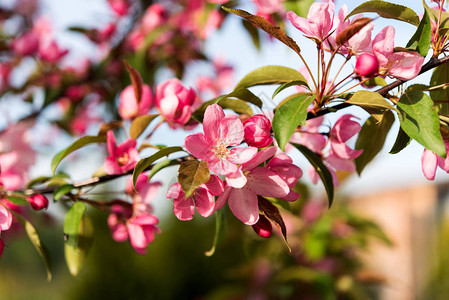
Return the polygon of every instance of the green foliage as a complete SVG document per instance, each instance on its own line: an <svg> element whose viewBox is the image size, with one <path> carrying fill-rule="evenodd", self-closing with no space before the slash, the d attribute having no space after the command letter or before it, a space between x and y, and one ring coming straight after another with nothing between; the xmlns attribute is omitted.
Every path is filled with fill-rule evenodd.
<svg viewBox="0 0 449 300"><path fill-rule="evenodd" d="M139 116L132 121L130 128L130 137L134 139L137 139L144 131L148 126L158 115L159 114L154 114L150 115L145 115Z"/></svg>
<svg viewBox="0 0 449 300"><path fill-rule="evenodd" d="M300 95L289 100L277 109L274 115L272 123L272 127L276 141L277 141L280 148L284 150L292 135L294 133L298 126L305 124L307 116L307 109L314 99L311 95Z"/></svg>
<svg viewBox="0 0 449 300"><path fill-rule="evenodd" d="M376 0L368 1L361 4L352 11L346 16L346 19L354 15L361 13L365 13L369 12L376 13L380 16L384 18L389 18L398 20L410 23L417 26L419 25L419 16L411 9L405 6L400 5L384 1Z"/></svg>
<svg viewBox="0 0 449 300"><path fill-rule="evenodd" d="M74 188L72 184L64 184L55 189L55 190L53 193L53 199L54 201L58 201L64 196L71 192Z"/></svg>
<svg viewBox="0 0 449 300"><path fill-rule="evenodd" d="M394 144L392 148L389 153L392 154L396 154L403 150L406 146L408 146L411 141L411 138L406 134L402 128L403 127L399 127L398 133Z"/></svg>
<svg viewBox="0 0 449 300"><path fill-rule="evenodd" d="M246 88L254 86L263 85L288 84L286 83L298 82L302 84L307 86L307 81L301 73L294 69L284 66L270 65L268 66L264 66L252 71L243 77L237 84L235 90L242 88Z"/></svg>
<svg viewBox="0 0 449 300"><path fill-rule="evenodd" d="M449 62L441 65L434 69L430 82L431 87L432 86L445 85L441 89L432 89L429 93L430 97L434 102L434 106L438 113L445 115L449 115L449 89L446 85L449 82Z"/></svg>
<svg viewBox="0 0 449 300"><path fill-rule="evenodd" d="M73 249L76 249L78 245L79 232L80 228L81 220L83 216L86 209L86 205L78 200L74 204L65 215L64 226L65 243Z"/></svg>
<svg viewBox="0 0 449 300"><path fill-rule="evenodd" d="M91 247L93 240L94 230L93 223L87 215L82 215L79 223L79 227L77 231L78 238L78 242L76 246L72 247L67 241L64 246L64 250L66 262L68 268L70 272L73 276L77 276L82 267L87 259L87 255Z"/></svg>
<svg viewBox="0 0 449 300"><path fill-rule="evenodd" d="M438 114L433 108L433 101L425 93L418 91L411 91L403 94L397 104L400 115L401 126L407 135L414 139L431 151L442 157L446 157L446 152L443 139L441 137Z"/></svg>
<svg viewBox="0 0 449 300"><path fill-rule="evenodd" d="M431 25L429 16L426 9L423 16L415 33L409 41L406 46L407 48L418 51L420 55L425 57L430 49L432 34L431 29Z"/></svg>
<svg viewBox="0 0 449 300"><path fill-rule="evenodd" d="M141 159L136 165L133 171L133 183L134 189L136 184L138 176L154 163L157 160L163 157L176 152L184 151L181 147L175 146L173 147L168 147L160 150L154 154L146 158Z"/></svg>
<svg viewBox="0 0 449 300"><path fill-rule="evenodd" d="M86 136L82 137L74 142L70 146L56 154L53 158L51 164L51 169L53 174L55 174L55 171L57 167L60 163L66 156L79 149L87 145L95 143L102 143L106 142L106 136L100 135L102 136Z"/></svg>
<svg viewBox="0 0 449 300"><path fill-rule="evenodd" d="M358 150L362 149L363 151L361 155L355 159L357 173L360 174L367 164L373 160L383 147L386 138L394 122L394 114L389 110L385 112L381 122L379 124L376 119L372 117L368 118L364 125L359 133L355 147Z"/></svg>
<svg viewBox="0 0 449 300"><path fill-rule="evenodd" d="M332 175L328 169L323 163L320 157L315 153L306 147L302 145L298 144L293 144L306 158L313 166L320 177L325 187L328 198L328 207L330 208L333 202L334 194L334 188L333 179Z"/></svg>
<svg viewBox="0 0 449 300"><path fill-rule="evenodd" d="M221 242L224 239L226 231L227 225L226 210L222 208L214 212L215 218L215 233L213 243L210 250L206 251L205 254L206 256L210 256L214 255L217 247Z"/></svg>

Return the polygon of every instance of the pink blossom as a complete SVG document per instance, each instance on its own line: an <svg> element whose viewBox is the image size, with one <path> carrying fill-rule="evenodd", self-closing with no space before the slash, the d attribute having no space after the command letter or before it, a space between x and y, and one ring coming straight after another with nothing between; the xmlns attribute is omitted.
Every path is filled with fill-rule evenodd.
<svg viewBox="0 0 449 300"><path fill-rule="evenodd" d="M361 130L361 127L359 123L352 120L353 116L348 114L339 118L330 132L330 137L331 147L334 154L343 159L353 159L359 156L364 150L356 150L352 149L346 145L346 141L347 141Z"/></svg>
<svg viewBox="0 0 449 300"><path fill-rule="evenodd" d="M223 91L231 87L233 83L233 67L225 63L223 59L219 58L214 58L213 63L214 70L213 72L214 76L198 76L197 87L200 92L211 91L212 93L212 97L217 97L221 94L223 94Z"/></svg>
<svg viewBox="0 0 449 300"><path fill-rule="evenodd" d="M13 220L11 212L4 206L1 203L0 205L0 233L3 231L7 230L11 227L12 221Z"/></svg>
<svg viewBox="0 0 449 300"><path fill-rule="evenodd" d="M122 174L128 171L133 169L139 158L139 154L136 148L136 141L130 138L121 144L117 146L115 137L113 131L107 131L107 147L110 155L105 159L104 166L104 171L108 174Z"/></svg>
<svg viewBox="0 0 449 300"><path fill-rule="evenodd" d="M280 198L287 201L293 201L298 200L299 194L293 191L292 188L295 187L299 179L302 177L303 173L301 169L298 166L294 165L292 159L287 155L283 153L276 155L270 160L266 166L267 169L272 171L283 179L288 186L290 190L288 195Z"/></svg>
<svg viewBox="0 0 449 300"><path fill-rule="evenodd" d="M113 238L118 242L123 242L129 239L132 246L138 254L145 254L148 244L154 240L155 236L155 232L159 232L158 226L156 226L159 220L154 216L150 214L144 214L133 216L131 207L126 207L122 205L114 204L111 208L112 213L108 216L108 224L111 230Z"/></svg>
<svg viewBox="0 0 449 300"><path fill-rule="evenodd" d="M111 8L118 16L122 17L127 15L129 10L130 5L127 0L108 0L108 2Z"/></svg>
<svg viewBox="0 0 449 300"><path fill-rule="evenodd" d="M257 14L260 15L269 15L275 13L283 13L285 9L282 3L285 0L252 0L255 4L257 8Z"/></svg>
<svg viewBox="0 0 449 300"><path fill-rule="evenodd" d="M68 49L61 49L58 45L54 40L45 43L41 43L39 46L38 52L41 59L50 63L56 63L64 56L68 53Z"/></svg>
<svg viewBox="0 0 449 300"><path fill-rule="evenodd" d="M33 54L38 50L39 46L39 37L35 32L31 31L30 31L18 37L12 42L11 46L13 51L17 54L23 56L31 55Z"/></svg>
<svg viewBox="0 0 449 300"><path fill-rule="evenodd" d="M268 167L259 167L259 165L267 160L277 152L278 147L271 147L262 150L248 162L240 166L238 173L235 177L228 181L228 176L223 194L219 196L215 206L215 210L222 208L227 201L229 208L237 218L247 225L255 225L259 219L259 215L258 196L282 198L286 197L290 194L291 190L285 179L293 181L292 174L288 171L281 177L276 169L272 165L273 170Z"/></svg>
<svg viewBox="0 0 449 300"><path fill-rule="evenodd" d="M273 139L271 136L271 123L269 119L263 115L259 114L253 116L248 119L243 123L244 127L244 134L245 142L250 146L261 148L266 147L272 143Z"/></svg>
<svg viewBox="0 0 449 300"><path fill-rule="evenodd" d="M437 168L438 167L439 167L447 173L449 173L449 157L448 155L445 159L439 156L431 151L426 149L425 148L421 159L422 165L422 169L425 177L429 180L434 180ZM446 152L449 152L449 142L445 142Z"/></svg>
<svg viewBox="0 0 449 300"><path fill-rule="evenodd" d="M165 10L164 6L159 3L155 3L155 4L150 5L145 12L142 18L142 30L144 34L147 34L151 32L156 28L166 22L168 18L166 8Z"/></svg>
<svg viewBox="0 0 449 300"><path fill-rule="evenodd" d="M250 160L257 152L257 148L252 147L236 148L228 149L229 146L237 146L242 142L244 135L244 130L243 125L236 115L225 115L223 109L215 103L207 107L204 115L203 126L204 134L198 133L187 136L185 140L185 147L194 156L207 162L209 169L213 172L220 175L227 175L236 172L238 169L237 164L241 164Z"/></svg>
<svg viewBox="0 0 449 300"><path fill-rule="evenodd" d="M147 84L142 85L142 90L141 99L137 101L134 89L132 85L127 86L120 95L120 100L118 108L119 113L122 119L126 120L128 119L132 119L140 115L147 114L150 109L152 105L152 93L150 88Z"/></svg>
<svg viewBox="0 0 449 300"><path fill-rule="evenodd" d="M28 197L27 196L27 201L29 202L31 206L34 210L38 210L47 209L49 204L47 197L41 194L35 194Z"/></svg>
<svg viewBox="0 0 449 300"><path fill-rule="evenodd" d="M334 10L335 6L332 1L327 1L323 3L318 2L314 2L311 6L308 13L307 19L302 17L297 16L293 11L287 12L287 17L294 26L301 31L307 36L315 38L320 42L324 41L324 40L330 32L333 26L334 14Z"/></svg>
<svg viewBox="0 0 449 300"><path fill-rule="evenodd" d="M217 175L211 175L210 180L205 184L200 185L195 191L191 197L186 198L181 186L180 183L173 184L169 189L166 196L174 199L173 208L174 213L178 219L184 221L192 219L196 208L202 217L206 217L210 216L214 212L215 202L214 196L218 196L222 194L224 190L223 183Z"/></svg>
<svg viewBox="0 0 449 300"><path fill-rule="evenodd" d="M159 109L162 116L164 116L170 127L176 128L186 124L190 119L196 99L196 94L193 89L184 87L178 79L174 78L175 79L170 79L158 85L156 89L155 106Z"/></svg>
<svg viewBox="0 0 449 300"><path fill-rule="evenodd" d="M380 69L380 73L392 76L402 80L410 80L418 75L424 62L424 57L420 56L416 51L404 52L394 52L394 41L395 31L392 26L387 26L382 31L377 34L372 43L372 47L373 53L379 61Z"/></svg>
<svg viewBox="0 0 449 300"><path fill-rule="evenodd" d="M132 205L127 202L117 201L111 208L111 213L108 218L108 222L113 238L118 242L123 242L129 239L132 246L138 254L145 254L148 244L154 240L155 234L160 232L159 228L156 226L159 222L158 218L152 215L152 211L151 202L156 196L161 183L159 182L148 182L148 176L142 173L138 178L136 184L137 194L134 190L132 184L132 178L128 182L126 192L133 197L133 201Z"/></svg>
<svg viewBox="0 0 449 300"><path fill-rule="evenodd" d="M358 32L351 37L341 48L340 46L339 52L343 54L349 54L358 55L365 52L371 52L371 34L374 24L371 22L366 25ZM338 14L338 18L334 18L333 28L333 32L326 41L327 46L332 49L334 49L337 47L336 40L337 35L341 33L342 31L355 22L355 21L364 17L362 14L355 16L352 20L346 19L347 13L347 6L343 5Z"/></svg>
<svg viewBox="0 0 449 300"><path fill-rule="evenodd" d="M301 127L300 131L294 132L291 138L290 137L290 142L293 143L301 144L305 146L316 153L320 153L326 145L327 141L325 136L319 132L319 128L323 121L324 117L317 117L319 118L314 118L306 121L306 125Z"/></svg>

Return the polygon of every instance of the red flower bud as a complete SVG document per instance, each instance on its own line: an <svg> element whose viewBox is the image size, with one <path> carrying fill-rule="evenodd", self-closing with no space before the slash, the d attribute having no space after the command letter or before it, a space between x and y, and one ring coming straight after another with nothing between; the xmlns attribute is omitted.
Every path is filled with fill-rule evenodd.
<svg viewBox="0 0 449 300"><path fill-rule="evenodd" d="M31 206L34 210L40 210L48 208L49 202L47 198L44 195L40 194L34 194L36 195L32 195L29 197L27 199Z"/></svg>
<svg viewBox="0 0 449 300"><path fill-rule="evenodd" d="M362 53L357 59L355 69L355 71L358 75L363 76L369 78L374 76L378 73L379 65L377 58L372 54L368 53Z"/></svg>
<svg viewBox="0 0 449 300"><path fill-rule="evenodd" d="M4 248L4 243L2 239L0 237L0 257L1 259Z"/></svg>
<svg viewBox="0 0 449 300"><path fill-rule="evenodd" d="M272 232L272 226L269 220L263 215L259 215L259 219L257 223L253 225L252 226L253 230L260 236L265 238L269 238L271 236Z"/></svg>
<svg viewBox="0 0 449 300"><path fill-rule="evenodd" d="M271 144L273 140L270 133L271 127L271 122L266 116L259 114L260 115L255 115L248 119L244 123L244 137L247 144L254 147L261 148L265 147Z"/></svg>

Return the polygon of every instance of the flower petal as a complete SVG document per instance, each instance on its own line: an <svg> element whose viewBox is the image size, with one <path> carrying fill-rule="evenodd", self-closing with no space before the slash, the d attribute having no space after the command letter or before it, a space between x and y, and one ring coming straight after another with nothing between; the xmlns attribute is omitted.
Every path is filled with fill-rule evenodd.
<svg viewBox="0 0 449 300"><path fill-rule="evenodd" d="M240 189L232 189L229 196L228 203L230 209L237 218L245 224L249 225L253 225L257 222L259 218L259 214L258 199L256 194L252 190L245 188Z"/></svg>

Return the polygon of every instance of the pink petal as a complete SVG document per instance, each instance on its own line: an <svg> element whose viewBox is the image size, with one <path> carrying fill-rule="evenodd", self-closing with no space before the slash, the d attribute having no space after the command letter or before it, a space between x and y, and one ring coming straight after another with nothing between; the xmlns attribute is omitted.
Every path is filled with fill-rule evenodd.
<svg viewBox="0 0 449 300"><path fill-rule="evenodd" d="M313 36L313 34L310 29L309 27L309 23L308 19L301 17L297 16L293 11L289 11L286 15L287 19L289 19L293 26L295 27L304 33L309 36Z"/></svg>
<svg viewBox="0 0 449 300"><path fill-rule="evenodd" d="M148 113L152 105L153 99L151 90L149 86L145 84L142 87L142 94L141 99L139 103L139 109L138 113L139 115L143 115Z"/></svg>
<svg viewBox="0 0 449 300"><path fill-rule="evenodd" d="M238 169L237 165L225 159L221 158L215 157L215 159L211 161L208 161L208 166L210 171L217 174L222 175L228 175L233 173L237 171Z"/></svg>
<svg viewBox="0 0 449 300"><path fill-rule="evenodd" d="M356 171L356 167L353 159L343 159L337 155L336 155L331 151L330 155L326 158L327 163L332 166L335 170L354 172Z"/></svg>
<svg viewBox="0 0 449 300"><path fill-rule="evenodd" d="M436 172L437 166L437 155L432 152L432 151L425 149L422 155L421 161L422 163L422 169L425 177L429 180L434 180Z"/></svg>
<svg viewBox="0 0 449 300"><path fill-rule="evenodd" d="M163 116L170 121L174 119L179 102L178 98L173 94L166 94L165 97L160 100L159 104L159 108Z"/></svg>
<svg viewBox="0 0 449 300"><path fill-rule="evenodd" d="M351 114L347 114L342 116L337 120L337 121L331 131L331 139L332 143L335 139L336 140L340 142L345 142L356 134L361 130L361 125L357 122L350 120L355 116L349 115Z"/></svg>
<svg viewBox="0 0 449 300"><path fill-rule="evenodd" d="M183 193L182 188L180 184L181 183L175 182L168 190L166 196L168 198L173 198L184 197L184 191Z"/></svg>
<svg viewBox="0 0 449 300"><path fill-rule="evenodd" d="M110 156L107 156L104 162L103 168L106 173L110 175L116 174L120 174L122 173L122 169L121 168L116 161L114 157Z"/></svg>
<svg viewBox="0 0 449 300"><path fill-rule="evenodd" d="M395 31L392 26L387 26L379 32L374 39L372 43L372 47L373 53L379 61L379 65L383 67L387 65L389 60L389 56L393 53L394 47L394 41Z"/></svg>
<svg viewBox="0 0 449 300"><path fill-rule="evenodd" d="M215 196L218 196L222 194L224 190L224 186L222 181L219 177L215 175L211 175L210 178L210 179L205 185L206 188L209 192L210 193Z"/></svg>
<svg viewBox="0 0 449 300"><path fill-rule="evenodd" d="M116 151L117 148L116 141L113 131L109 130L107 133L107 146L108 152L112 155L114 155Z"/></svg>
<svg viewBox="0 0 449 300"><path fill-rule="evenodd" d="M9 229L12 223L12 216L11 212L2 205L0 203L0 234L1 232Z"/></svg>
<svg viewBox="0 0 449 300"><path fill-rule="evenodd" d="M214 198L206 189L202 188L198 188L194 195L196 207L201 216L206 217L210 216L214 211L215 206L215 202Z"/></svg>
<svg viewBox="0 0 449 300"><path fill-rule="evenodd" d="M364 150L356 150L349 147L344 143L340 142L334 142L332 143L331 144L331 148L334 154L341 158L342 159L353 159L359 156L360 156L363 151Z"/></svg>
<svg viewBox="0 0 449 300"><path fill-rule="evenodd" d="M409 80L414 78L418 75L420 71L424 61L424 57L422 57L419 53L415 52L398 52L392 54L389 59L392 65L389 70L387 74L402 80Z"/></svg>
<svg viewBox="0 0 449 300"><path fill-rule="evenodd" d="M240 189L234 189L230 192L229 197L228 204L230 209L237 218L245 224L249 225L253 225L257 222L259 218L259 214L258 199L256 193L246 188Z"/></svg>
<svg viewBox="0 0 449 300"><path fill-rule="evenodd" d="M235 146L239 145L242 141L244 137L244 128L242 123L236 115L226 115L220 122L220 138L224 143L225 145L230 146Z"/></svg>
<svg viewBox="0 0 449 300"><path fill-rule="evenodd" d="M227 159L232 162L236 164L242 164L247 162L253 158L257 153L257 148L253 147L244 147L242 148L234 148L230 150L230 154Z"/></svg>
<svg viewBox="0 0 449 300"><path fill-rule="evenodd" d="M235 188L241 188L245 186L247 182L247 178L246 177L243 173L241 169L240 168L235 172L226 176L226 181L227 185L232 187Z"/></svg>
<svg viewBox="0 0 449 300"><path fill-rule="evenodd" d="M259 195L263 196L272 197L276 197L281 198L289 195L290 189L286 182L278 175L274 172L266 168L261 167L257 167L250 172L247 176L248 181L246 186L252 190Z"/></svg>
<svg viewBox="0 0 449 300"><path fill-rule="evenodd" d="M137 253L141 254L145 254L146 250L145 252L148 243L144 232L141 226L132 223L128 223L127 226L129 235L130 243Z"/></svg>
<svg viewBox="0 0 449 300"><path fill-rule="evenodd" d="M247 162L242 165L242 170L245 171L251 170L255 168L259 165L267 160L277 153L278 147L274 146L270 147L262 150L255 155L251 160Z"/></svg>
<svg viewBox="0 0 449 300"><path fill-rule="evenodd" d="M212 151L212 147L205 137L202 133L198 133L187 136L185 139L185 148L194 156L199 159L205 160L206 161L210 161L215 159L215 155Z"/></svg>
<svg viewBox="0 0 449 300"><path fill-rule="evenodd" d="M233 189L233 188L229 186L225 186L224 191L218 198L215 204L214 212L222 208L227 201L231 192Z"/></svg>
<svg viewBox="0 0 449 300"><path fill-rule="evenodd" d="M133 218L132 221L133 224L142 225L155 225L159 222L158 218L148 213L144 213L146 214L142 214Z"/></svg>
<svg viewBox="0 0 449 300"><path fill-rule="evenodd" d="M225 116L223 109L217 104L212 104L206 108L204 115L203 124L203 129L206 140L210 143L215 144L220 137L220 122Z"/></svg>
<svg viewBox="0 0 449 300"><path fill-rule="evenodd" d="M179 197L174 199L173 206L173 211L176 217L180 220L184 221L191 220L193 217L195 210L195 206L192 197L187 198L187 199L183 197Z"/></svg>

